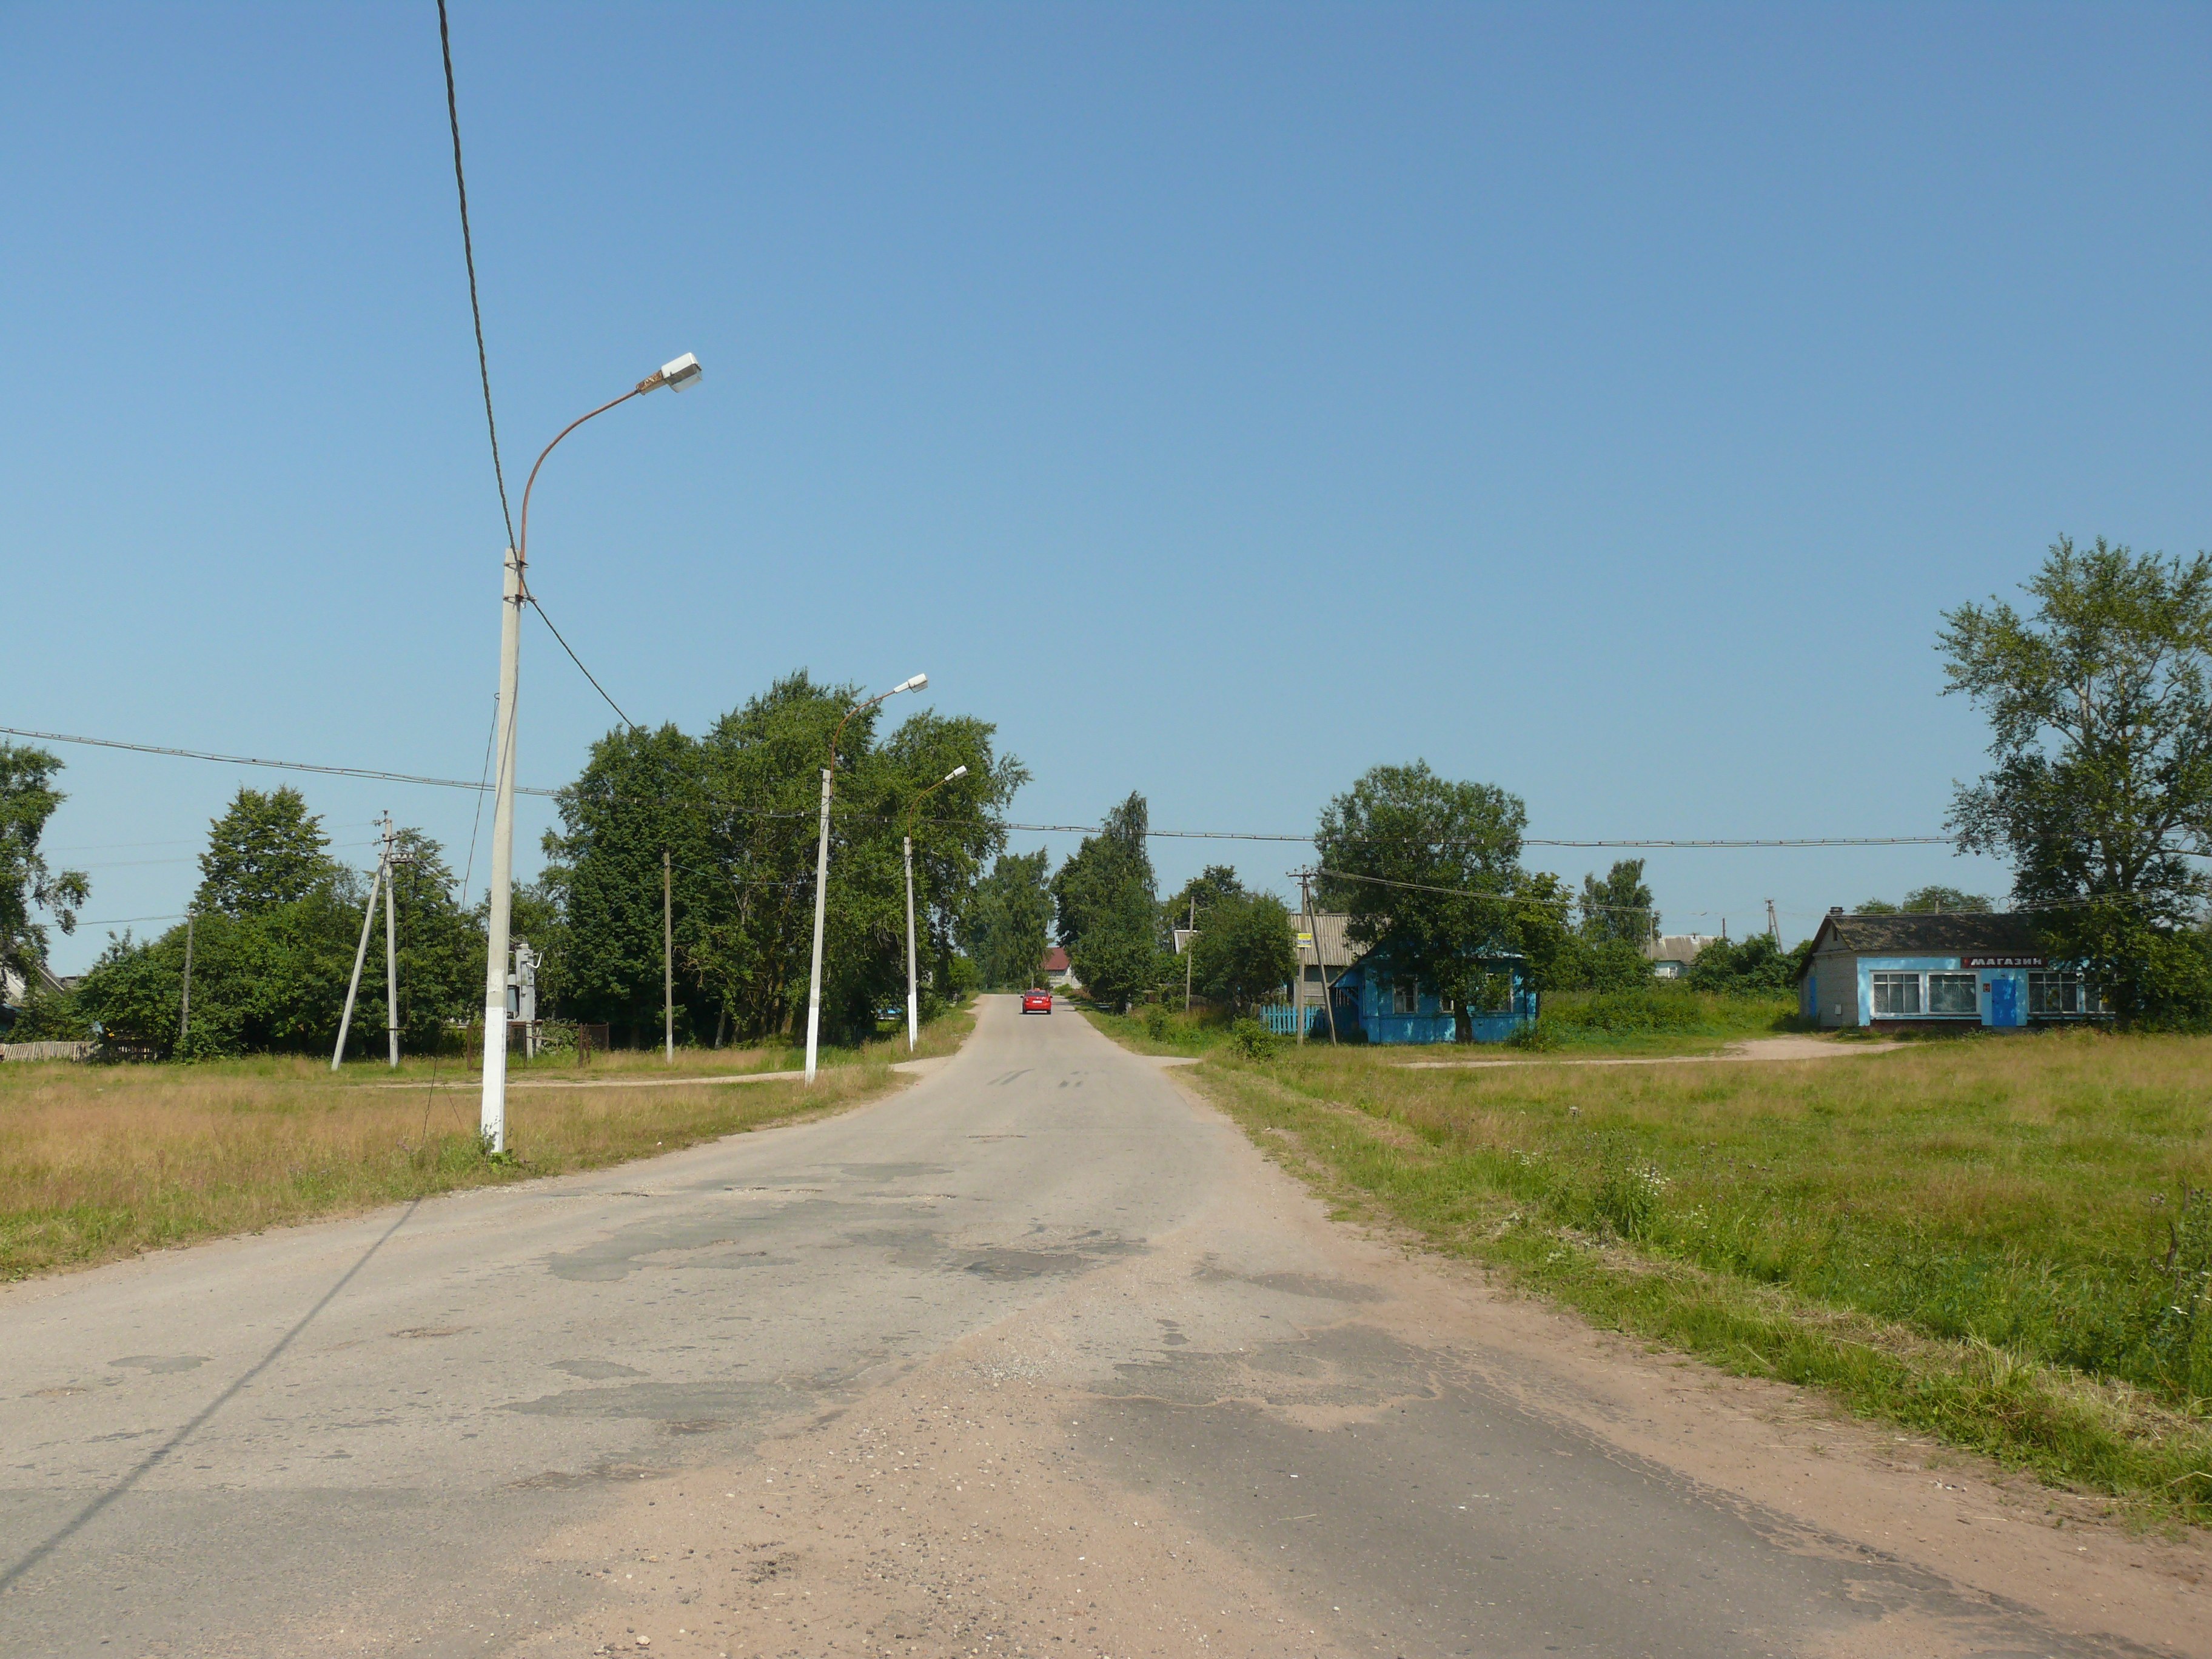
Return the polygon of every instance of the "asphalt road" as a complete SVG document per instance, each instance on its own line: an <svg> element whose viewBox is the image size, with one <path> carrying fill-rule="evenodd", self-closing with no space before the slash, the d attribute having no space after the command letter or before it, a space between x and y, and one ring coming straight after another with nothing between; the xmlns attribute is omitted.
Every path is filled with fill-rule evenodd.
<svg viewBox="0 0 2212 1659"><path fill-rule="evenodd" d="M2139 1611L2133 1644L1933 1565L1875 1531L1881 1493L1826 1516L1817 1485L1785 1506L1673 1450L1713 1421L1649 1418L1617 1434L1574 1395L1591 1352L1551 1364L1529 1314L1498 1312L1328 1223L1306 1195L1156 1064L1121 1052L1068 1012L1030 1018L991 999L967 1048L943 1069L877 1105L622 1168L230 1241L5 1290L0 1305L0 1654L590 1653L666 1613L655 1652L1231 1652L1718 1656L1859 1651L2061 1654L2197 1650ZM1029 1475L1014 1468L1015 1428L999 1436L988 1516L940 1528L939 1569L996 1588L892 1606L891 1574L830 1551L886 1490L811 1478L813 1546L771 1589L760 1570L647 1607L615 1561L563 1544L648 1516L688 1554L711 1526L684 1504L734 1495L793 1434L857 1436L932 1376L1015 1406L1037 1427ZM1171 1604L1214 1622L1143 1626L1128 1583L1091 1583L1091 1614L1048 1610L1051 1538L1127 1517L1177 1533ZM946 1449L943 1515L984 1488ZM821 1621L763 1632L769 1598L791 1595Z"/></svg>

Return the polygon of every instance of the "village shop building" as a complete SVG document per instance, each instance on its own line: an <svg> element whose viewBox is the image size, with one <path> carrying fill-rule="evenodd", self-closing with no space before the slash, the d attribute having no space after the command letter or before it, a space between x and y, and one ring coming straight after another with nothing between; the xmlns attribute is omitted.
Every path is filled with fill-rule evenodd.
<svg viewBox="0 0 2212 1659"><path fill-rule="evenodd" d="M1847 914L1838 907L1823 920L1800 981L1801 1012L1823 1028L1948 1028L1972 1024L2000 1030L2101 1018L2107 1014L2075 965L2048 959L2031 917L2017 914Z"/></svg>

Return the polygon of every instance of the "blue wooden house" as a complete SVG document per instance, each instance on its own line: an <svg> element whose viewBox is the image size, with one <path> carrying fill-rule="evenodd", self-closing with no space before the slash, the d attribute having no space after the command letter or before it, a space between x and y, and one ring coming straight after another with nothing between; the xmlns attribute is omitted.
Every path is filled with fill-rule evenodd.
<svg viewBox="0 0 2212 1659"><path fill-rule="evenodd" d="M1389 938L1364 951L1344 947L1349 963L1340 970L1329 945L1342 938L1342 917L1321 916L1310 932L1300 933L1301 963L1311 963L1311 939L1320 939L1339 1038L1376 1043L1449 1043L1459 1040L1460 1012L1455 1003L1402 965ZM1473 1011L1468 1023L1476 1042L1501 1042L1538 1018L1538 994L1528 983L1528 963L1517 951L1480 951L1469 953L1478 969L1494 976L1500 992L1494 1006ZM1330 1025L1316 986L1293 1000L1287 987L1284 1000L1260 1011L1270 1029L1293 1035L1303 1013L1309 1037L1328 1037ZM1301 969L1310 979L1319 980L1321 963Z"/></svg>

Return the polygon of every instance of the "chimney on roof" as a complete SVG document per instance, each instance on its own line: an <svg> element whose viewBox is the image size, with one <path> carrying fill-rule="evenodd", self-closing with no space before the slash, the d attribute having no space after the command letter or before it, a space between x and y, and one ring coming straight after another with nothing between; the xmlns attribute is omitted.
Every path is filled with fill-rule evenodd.
<svg viewBox="0 0 2212 1659"><path fill-rule="evenodd" d="M1844 907L1838 905L1830 906L1828 914L1832 916L1838 916L1845 914Z"/></svg>

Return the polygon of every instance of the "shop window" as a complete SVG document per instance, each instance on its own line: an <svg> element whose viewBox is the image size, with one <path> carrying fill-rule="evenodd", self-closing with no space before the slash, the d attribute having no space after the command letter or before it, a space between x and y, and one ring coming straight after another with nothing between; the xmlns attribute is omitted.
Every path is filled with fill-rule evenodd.
<svg viewBox="0 0 2212 1659"><path fill-rule="evenodd" d="M1978 975L1971 972L1959 973L1932 973L1927 975L1927 1005L1929 1014L1939 1016L1978 1016Z"/></svg>
<svg viewBox="0 0 2212 1659"><path fill-rule="evenodd" d="M2028 1011L2031 1017L2065 1017L2106 1012L2102 1000L2087 991L2078 971L2051 969L2029 972Z"/></svg>
<svg viewBox="0 0 2212 1659"><path fill-rule="evenodd" d="M1878 1017L1917 1016L1921 1012L1921 975L1917 973L1877 971L1872 974L1874 1013Z"/></svg>

